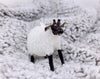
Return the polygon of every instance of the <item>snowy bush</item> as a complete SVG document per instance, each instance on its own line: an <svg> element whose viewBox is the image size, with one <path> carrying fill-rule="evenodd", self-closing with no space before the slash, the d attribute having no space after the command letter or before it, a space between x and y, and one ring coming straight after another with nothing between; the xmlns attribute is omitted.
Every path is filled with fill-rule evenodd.
<svg viewBox="0 0 100 79"><path fill-rule="evenodd" d="M8 52L9 51L13 50L14 49L19 50L21 50L26 51L25 47L26 41L26 32L27 34L26 28L26 24L25 23L14 19L8 18L5 19L1 18L2 19L4 20L1 20L1 24L0 29L1 27L0 32L0 46L3 50ZM11 49L8 48L13 47L13 49ZM14 54L14 51L13 52Z"/></svg>

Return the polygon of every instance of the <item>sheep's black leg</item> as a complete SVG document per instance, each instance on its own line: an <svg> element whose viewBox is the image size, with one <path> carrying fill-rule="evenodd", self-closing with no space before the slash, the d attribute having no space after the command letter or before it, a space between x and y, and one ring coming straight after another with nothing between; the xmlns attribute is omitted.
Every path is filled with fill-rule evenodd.
<svg viewBox="0 0 100 79"><path fill-rule="evenodd" d="M32 54L30 57L31 62L35 63L34 56Z"/></svg>
<svg viewBox="0 0 100 79"><path fill-rule="evenodd" d="M50 69L52 71L54 71L53 59L53 56L51 55L49 56L48 56Z"/></svg>
<svg viewBox="0 0 100 79"><path fill-rule="evenodd" d="M62 55L62 50L58 50L58 54L60 58L62 64L64 64L63 53Z"/></svg>

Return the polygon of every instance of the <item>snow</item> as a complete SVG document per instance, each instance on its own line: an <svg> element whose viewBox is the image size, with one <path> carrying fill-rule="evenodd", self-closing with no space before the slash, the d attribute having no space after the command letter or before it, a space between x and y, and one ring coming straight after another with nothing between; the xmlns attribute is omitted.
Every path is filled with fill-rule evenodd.
<svg viewBox="0 0 100 79"><path fill-rule="evenodd" d="M99 2L99 0L78 0L81 4L82 6L90 8L92 7L93 8L97 8L99 5L100 0Z"/></svg>
<svg viewBox="0 0 100 79"><path fill-rule="evenodd" d="M9 7L14 7L12 8L17 7L27 6L28 4L28 6L32 4L33 0L23 0L25 1L21 0L0 0L0 3L4 4Z"/></svg>
<svg viewBox="0 0 100 79"><path fill-rule="evenodd" d="M100 13L99 15L100 9L100 1L98 0L47 0L23 0L25 1L19 0L0 0L0 79L100 79L100 52ZM34 64L30 62L26 45L27 35L30 31L31 29L37 25L39 25L39 21L41 21L48 25L51 23L53 18L57 19L60 18L63 24L64 21L68 22L67 23L65 28L65 32L62 37L63 37L62 42L62 46L65 63L64 65L61 65L58 55L56 51L54 53L54 61L55 71L53 72L49 70L48 59L44 59L43 57L40 57L36 59L36 63Z"/></svg>

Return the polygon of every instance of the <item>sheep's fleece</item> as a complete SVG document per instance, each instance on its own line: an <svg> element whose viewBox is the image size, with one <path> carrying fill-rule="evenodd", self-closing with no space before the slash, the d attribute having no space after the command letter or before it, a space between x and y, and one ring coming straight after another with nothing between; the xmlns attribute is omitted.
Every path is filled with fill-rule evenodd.
<svg viewBox="0 0 100 79"><path fill-rule="evenodd" d="M61 49L60 41L61 37L62 36L54 35L53 34L51 28L46 31L45 30L46 25L42 23L41 22L41 26L38 26L32 29L28 35L27 44L28 50L30 55L44 56L53 54L54 51L60 49Z"/></svg>

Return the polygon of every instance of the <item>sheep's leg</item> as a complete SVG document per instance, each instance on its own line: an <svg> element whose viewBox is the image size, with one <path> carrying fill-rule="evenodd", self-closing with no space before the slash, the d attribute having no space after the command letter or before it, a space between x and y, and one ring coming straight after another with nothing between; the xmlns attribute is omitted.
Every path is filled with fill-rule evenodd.
<svg viewBox="0 0 100 79"><path fill-rule="evenodd" d="M35 60L33 55L31 55L30 58L31 62L35 63Z"/></svg>
<svg viewBox="0 0 100 79"><path fill-rule="evenodd" d="M52 71L54 71L53 59L53 56L51 55L49 56L48 56L50 69Z"/></svg>
<svg viewBox="0 0 100 79"><path fill-rule="evenodd" d="M60 58L62 64L64 64L63 53L62 55L62 50L58 50L58 54Z"/></svg>

